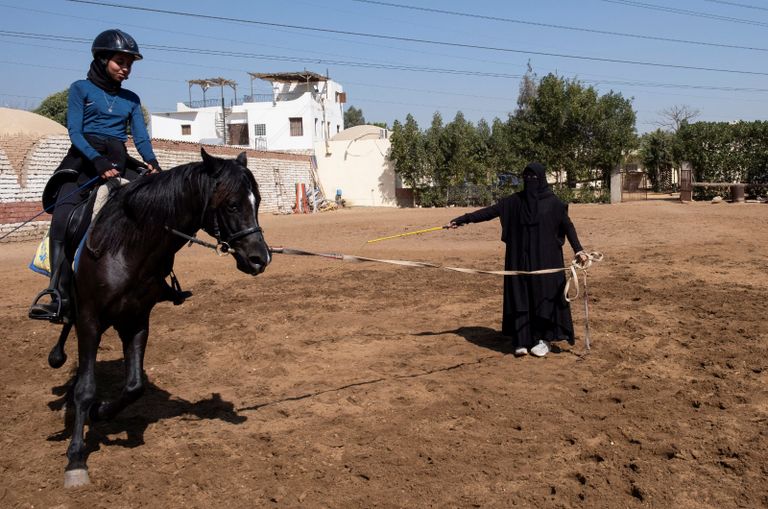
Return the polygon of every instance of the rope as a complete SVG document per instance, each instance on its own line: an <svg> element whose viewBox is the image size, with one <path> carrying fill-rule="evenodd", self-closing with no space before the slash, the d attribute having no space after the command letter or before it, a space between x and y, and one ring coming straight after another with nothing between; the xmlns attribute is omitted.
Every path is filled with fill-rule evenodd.
<svg viewBox="0 0 768 509"><path fill-rule="evenodd" d="M564 289L564 298L569 303L577 299L580 294L579 280L577 270L583 272L584 282L585 332L585 344L586 352L590 352L590 339L587 272L592 265L603 260L604 256L602 252L596 251L587 252L579 251L568 267L545 269L530 271L510 270L494 271L444 266L427 262L407 260L385 259L379 259L339 253L329 253L315 252L285 247L275 247L269 249L270 253L303 256L316 256L354 263L369 262L421 268L432 268L472 274L484 274L509 276L554 274L560 272L570 273L570 277L566 274L566 283ZM214 250L221 256L228 253L219 246L209 243L170 228L166 226L166 230L189 241ZM575 287L575 295L571 297L569 295L571 280ZM577 259L581 254L587 257L586 261L582 263Z"/></svg>
<svg viewBox="0 0 768 509"><path fill-rule="evenodd" d="M101 176L95 176L87 182L81 186L69 193L62 197L57 199L57 201L30 218L9 231L0 237L0 241L4 239L13 233L38 217L43 214L54 208L57 202L66 199L74 194L79 192L92 184L98 180Z"/></svg>
<svg viewBox="0 0 768 509"><path fill-rule="evenodd" d="M581 263L575 258L568 267L545 269L533 271L509 270L485 270L446 266L425 262L408 260L380 259L337 253L326 253L314 252L284 247L270 248L271 253L305 256L316 256L357 263L366 262L380 263L421 268L434 268L471 274L482 274L511 276L552 274L562 272L570 272L570 276L567 280L563 295L568 303L574 300L581 294L576 270L580 270L586 273L593 263L602 261L604 255L600 252L580 252L576 255L587 255L587 262ZM576 292L574 296L569 296L570 283L573 279Z"/></svg>

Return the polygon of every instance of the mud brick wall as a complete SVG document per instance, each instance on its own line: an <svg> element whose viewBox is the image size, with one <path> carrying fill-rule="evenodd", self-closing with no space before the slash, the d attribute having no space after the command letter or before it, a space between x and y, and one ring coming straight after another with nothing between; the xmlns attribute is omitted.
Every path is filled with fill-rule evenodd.
<svg viewBox="0 0 768 509"><path fill-rule="evenodd" d="M55 135L36 139L18 136L0 138L0 235L4 234L41 211L41 196L46 183L68 150L70 143L67 135ZM305 183L309 189L314 182L309 155L269 152L246 149L248 165L259 184L262 200L260 211L264 213L290 213L295 200L295 183ZM164 140L153 140L153 146L161 166L166 170L178 165L201 160L199 144ZM36 239L41 237L49 223L50 215L44 214L16 231L2 242ZM241 148L225 146L205 146L206 152L220 157L233 158L245 150ZM141 159L130 140L128 146L129 151L135 158Z"/></svg>

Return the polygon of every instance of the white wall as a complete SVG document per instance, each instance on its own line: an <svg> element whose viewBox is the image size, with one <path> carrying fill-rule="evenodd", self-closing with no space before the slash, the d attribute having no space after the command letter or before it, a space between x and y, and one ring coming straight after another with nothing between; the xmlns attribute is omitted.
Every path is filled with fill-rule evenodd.
<svg viewBox="0 0 768 509"><path fill-rule="evenodd" d="M333 200L337 189L342 189L342 196L351 206L397 206L395 193L396 179L393 165L388 158L391 142L387 139L355 140L332 141L328 143L330 155L326 153L326 144L322 141L316 142L315 150L318 167L318 175L327 199Z"/></svg>
<svg viewBox="0 0 768 509"><path fill-rule="evenodd" d="M174 140L179 141L198 142L202 140L210 140L218 137L215 126L215 115L221 108L206 108L190 111L180 103L187 111L171 112L152 114L150 124L150 134L152 138ZM181 125L191 125L191 132L188 136L182 134Z"/></svg>

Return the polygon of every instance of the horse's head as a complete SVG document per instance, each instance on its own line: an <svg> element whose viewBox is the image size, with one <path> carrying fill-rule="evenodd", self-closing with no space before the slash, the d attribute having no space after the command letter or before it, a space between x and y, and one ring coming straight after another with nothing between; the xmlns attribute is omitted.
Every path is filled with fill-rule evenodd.
<svg viewBox="0 0 768 509"><path fill-rule="evenodd" d="M216 182L210 197L203 227L208 234L216 238L223 250L232 254L236 260L238 269L252 275L257 275L264 271L271 260L269 249L258 221L258 210L261 199L257 183L247 166L247 159L244 151L235 159L223 159L211 156L201 149L205 172Z"/></svg>

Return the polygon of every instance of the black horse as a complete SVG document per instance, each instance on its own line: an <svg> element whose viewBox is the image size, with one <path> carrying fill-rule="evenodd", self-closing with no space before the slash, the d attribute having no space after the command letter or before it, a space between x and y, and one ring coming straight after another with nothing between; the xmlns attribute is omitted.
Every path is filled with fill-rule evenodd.
<svg viewBox="0 0 768 509"><path fill-rule="evenodd" d="M113 418L125 407L139 398L144 389L143 359L148 338L150 314L155 304L168 298L165 278L172 269L174 255L187 242L179 233L191 237L201 228L217 239L219 251L228 252L235 257L238 270L255 276L263 272L270 261L270 252L258 222L260 196L257 183L248 168L245 152L234 160L216 158L201 150L203 162L186 164L167 171L141 178L117 190L97 216L79 256L74 280L75 326L77 331L79 364L74 392L74 426L67 454L69 460L65 472L65 488L89 483L86 463L87 453L84 441L84 427L88 418L92 422ZM102 334L110 327L114 327L122 341L125 367L125 381L120 396L112 402L96 400L95 361ZM66 360L64 346L71 324L65 324L59 339L48 357L51 367L60 367Z"/></svg>

